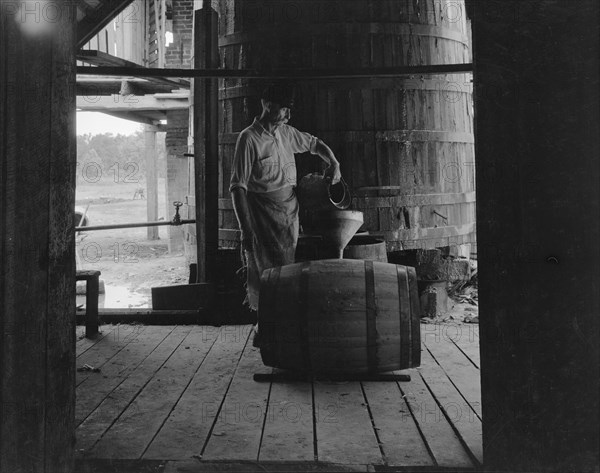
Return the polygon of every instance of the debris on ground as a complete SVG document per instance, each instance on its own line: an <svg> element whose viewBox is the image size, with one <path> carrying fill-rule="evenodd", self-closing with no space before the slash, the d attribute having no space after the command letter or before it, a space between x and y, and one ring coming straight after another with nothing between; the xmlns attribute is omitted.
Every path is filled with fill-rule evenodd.
<svg viewBox="0 0 600 473"><path fill-rule="evenodd" d="M100 372L101 370L102 369L98 368L92 366L88 364L85 364L81 367L77 368L77 371L80 372L90 371L93 372Z"/></svg>
<svg viewBox="0 0 600 473"><path fill-rule="evenodd" d="M471 273L469 278L464 280L459 280L450 285L448 289L448 295L457 302L462 303L466 303L477 306L478 304L478 270L476 261L471 261Z"/></svg>
<svg viewBox="0 0 600 473"><path fill-rule="evenodd" d="M430 312L423 312L424 317L421 318L421 322L425 324L462 323L479 324L478 309L478 299L477 262L470 259L470 277L449 282L446 287L446 291L448 295L448 311L444 313L439 313L435 316Z"/></svg>

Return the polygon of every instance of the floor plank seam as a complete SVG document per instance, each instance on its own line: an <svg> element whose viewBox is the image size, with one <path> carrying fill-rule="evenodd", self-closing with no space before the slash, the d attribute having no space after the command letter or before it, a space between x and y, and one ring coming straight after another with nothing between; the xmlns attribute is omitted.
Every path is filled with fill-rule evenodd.
<svg viewBox="0 0 600 473"><path fill-rule="evenodd" d="M375 435L382 458L384 467L389 465L387 457L383 448L383 444L380 438L378 430L375 425L375 423L372 411L364 389L364 386L362 382L359 383L365 404L366 405L372 428Z"/></svg>
<svg viewBox="0 0 600 473"><path fill-rule="evenodd" d="M447 378L467 404L481 422L483 420L479 415L474 407L469 400L465 397L460 389L455 383L452 378L437 359L429 348L425 345L424 345L427 351L442 371L443 371ZM429 388L427 384L428 390Z"/></svg>
<svg viewBox="0 0 600 473"><path fill-rule="evenodd" d="M317 440L318 442L317 431L317 417L315 405L315 398L314 379L310 378L311 388L312 417L313 427L313 445L314 461L318 463L318 445Z"/></svg>
<svg viewBox="0 0 600 473"><path fill-rule="evenodd" d="M462 446L469 456L469 457L477 469L482 466L481 464L475 455L471 450L449 414L442 403L440 402L423 375L419 371L419 375L423 381L424 384L428 390L444 416L448 422ZM477 414L470 405L469 406L475 415Z"/></svg>
<svg viewBox="0 0 600 473"><path fill-rule="evenodd" d="M89 450L93 450L96 445L115 424L119 420L123 414L133 403L149 382L150 383L154 376L162 367L175 351L179 345L179 343L164 362L158 367L141 387L135 393L130 400L116 416L109 425L90 447ZM113 388L99 404L95 406L85 418L77 427L79 427L89 416L93 414L104 401L130 377L128 376L121 381L118 385ZM150 356L172 333L177 327L176 325L147 355L146 357L137 364L132 372L147 360Z"/></svg>
<svg viewBox="0 0 600 473"><path fill-rule="evenodd" d="M240 353L236 366L232 373L226 389L224 393L210 428L204 441L199 457L202 458L204 455L209 442L216 424L218 420L222 410L224 404L234 379L237 372L242 358L244 353L248 346L252 331L250 330L248 334L243 348Z"/></svg>
<svg viewBox="0 0 600 473"><path fill-rule="evenodd" d="M399 382L395 382L399 390L402 398L407 407L407 408L410 413L414 423L418 431L430 457L433 463L433 468L439 468L440 466L429 444L423 431L421 426L418 421L412 407L410 403L407 399L408 394L404 392Z"/></svg>
<svg viewBox="0 0 600 473"><path fill-rule="evenodd" d="M104 401L105 399L109 398L112 393L124 382L127 380L127 377L117 384L113 389L108 392L104 398L90 410L88 414L76 425L76 429L80 427L98 408ZM126 348L129 344L133 342L133 340L131 340L103 364L100 367L104 366L107 362L113 359L121 350ZM76 389L84 383L89 377L88 375L78 386L77 384ZM174 327L171 332L165 336L165 338L175 329ZM159 344L165 340L163 338ZM141 364L146 358L140 362ZM134 368L135 370L139 364Z"/></svg>
<svg viewBox="0 0 600 473"><path fill-rule="evenodd" d="M481 434L481 415L476 411L478 386L471 383L480 372L474 345L480 340L455 339L449 338L442 344L423 344L423 369L413 373L415 384L396 382L380 393L367 382L359 382L352 396L353 407L359 410L358 403L364 401L368 420L363 410L358 423L355 412L342 414L343 420L360 426L362 432L370 438L369 462L362 455L356 458L370 471L478 471L482 466L481 445L476 441ZM80 412L87 413L78 426L87 443L93 444L86 451L97 449L100 455L109 441L126 442L130 431L122 427L133 425L129 415L132 403L144 403L161 392L148 386L162 369L177 369L174 363L179 360L176 355L198 330L177 326L165 327L158 333L145 326L142 331L123 324L117 336L117 325L88 347L78 356L78 364L88 363L106 367L107 384L89 374L80 384L83 397ZM261 471L270 471L272 452L284 459L291 458L276 451L281 421L275 429L270 426L271 419L280 415L277 402L292 401L288 391L272 381L257 392L252 386L252 372L262 366L258 352L251 347L252 335L252 331L238 338L231 347L227 346L227 377L223 372L219 377L218 395L211 395L211 418L202 421L203 436L186 436L195 450L199 468L211 468L211 462L235 464L249 462ZM206 354L186 358L186 374L180 374L157 418L151 403L143 408L145 417L153 416L152 425L137 442L138 447L121 455L134 461L191 462L190 458L174 455L172 459L148 460L143 456L153 454L155 443L168 443L171 432L166 426L186 420L175 416L186 404L188 411L196 400L205 401L204 396L195 396L194 384L201 385L205 372L214 370L221 352L218 348L224 326L211 333L215 340L205 339L199 345ZM304 408L309 416L301 430L303 451L302 458L314 465L326 465L318 458L329 459L330 449L338 459L340 449L347 445L343 435L332 443L340 430L322 429L317 402L322 394L317 382L309 378L310 385L302 386ZM224 416L228 416L228 404L246 401L244 396L250 396L248 402L261 401L265 407L262 419L256 419L252 428L252 448L247 449L246 460L234 460L235 455L228 455L226 437L220 432ZM398 440L398 432L385 430L394 426L385 409L380 409L380 398L397 408L405 407L406 412L400 413L411 426L410 435L404 433L401 439L408 439L408 444ZM480 425L469 426L464 420L455 424L454 407L464 402L470 421ZM233 426L233 445L241 445L245 438ZM417 455L414 449L396 451L403 445L415 445L420 439ZM444 429L432 424L431 417L436 408L435 422L442 422ZM98 414L103 407L114 409L110 415ZM285 433L290 443L296 431L288 429ZM460 455L447 455L450 443ZM223 460L212 460L213 451L218 451ZM328 399L336 397L336 390L326 392ZM311 434L308 430L312 419L312 462L310 444ZM348 457L338 464L348 467L351 463ZM400 465L396 460L396 454L407 463ZM364 438L352 433L351 441ZM129 343L138 341L145 342L138 347ZM420 465L414 468L410 466L413 459ZM428 460L432 466L421 466ZM96 405L96 398L101 398L100 404ZM356 449L348 447L352 454Z"/></svg>
<svg viewBox="0 0 600 473"><path fill-rule="evenodd" d="M133 338L132 340L130 340L124 345L120 348L108 358L102 362L102 364L94 367L102 369L101 368L114 358L122 351L131 343L133 342ZM76 385L76 389L77 388L83 384L90 376L88 373L88 376L87 376ZM145 328L137 335L139 335L144 332L146 328Z"/></svg>
<svg viewBox="0 0 600 473"><path fill-rule="evenodd" d="M475 363L475 362L459 345L452 339L450 339L452 342L474 366L477 370L480 370L479 366Z"/></svg>
<svg viewBox="0 0 600 473"><path fill-rule="evenodd" d="M76 355L76 358L78 358L102 340L109 335L113 333L116 328L114 325L108 332L104 333L101 332L101 336L100 336L93 340L93 343L92 343L82 351ZM76 344L76 348L78 348L83 345L77 345L77 343L87 340L85 338L85 332L82 332L83 339L77 340ZM100 330L103 329L101 325Z"/></svg>
<svg viewBox="0 0 600 473"><path fill-rule="evenodd" d="M272 380L269 385L269 390L267 396L266 406L263 422L259 444L257 456L257 461L260 461L260 456L265 429L268 414L270 405L270 401L273 384ZM271 372L272 374L274 370L272 368Z"/></svg>
<svg viewBox="0 0 600 473"><path fill-rule="evenodd" d="M200 369L216 342L221 333L221 330L217 335L196 369L189 379L187 383L175 402L148 443L145 447L140 455L140 460L145 455L148 449L159 433L173 412L186 391L192 382L195 376ZM164 366L171 357L195 330L192 329L177 346L161 366ZM153 375L150 379L153 379ZM135 395L139 394L139 392Z"/></svg>
<svg viewBox="0 0 600 473"><path fill-rule="evenodd" d="M83 424L87 418L95 412L105 399L109 398L114 391L120 386L128 379L129 375L122 380L112 389L108 392L104 398L95 406L91 409L89 413L77 424L76 429ZM152 351L138 363L132 371L132 373L154 352L159 345L163 343L168 336L174 331L177 326L175 326L152 350Z"/></svg>

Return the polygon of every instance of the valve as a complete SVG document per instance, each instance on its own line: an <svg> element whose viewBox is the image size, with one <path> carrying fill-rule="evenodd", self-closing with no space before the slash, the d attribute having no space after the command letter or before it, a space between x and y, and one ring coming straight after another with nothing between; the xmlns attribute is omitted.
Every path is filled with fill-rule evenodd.
<svg viewBox="0 0 600 473"><path fill-rule="evenodd" d="M179 208L184 204L180 201L176 201L172 203L175 207L176 211L174 216L172 220L172 225L181 225L181 218L179 212Z"/></svg>

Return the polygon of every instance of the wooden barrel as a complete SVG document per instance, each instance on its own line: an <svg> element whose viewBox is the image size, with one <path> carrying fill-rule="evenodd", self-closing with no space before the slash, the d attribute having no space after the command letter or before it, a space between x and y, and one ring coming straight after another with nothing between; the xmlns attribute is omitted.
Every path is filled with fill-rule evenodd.
<svg viewBox="0 0 600 473"><path fill-rule="evenodd" d="M305 262L265 270L261 278L260 303L258 316L261 339L261 355L265 365L279 368L328 374L382 372L415 367L420 365L420 313L415 270L410 267L370 261L337 259Z"/></svg>
<svg viewBox="0 0 600 473"><path fill-rule="evenodd" d="M346 259L353 259L377 261L388 263L386 245L384 240L370 235L355 235L350 241L343 252L343 257Z"/></svg>
<svg viewBox="0 0 600 473"><path fill-rule="evenodd" d="M385 236L388 251L449 246L475 241L475 170L471 74L455 74L333 80L306 80L297 82L299 91L290 124L321 138L333 149L340 161L343 175L353 192L352 208L364 212L365 230ZM470 27L462 0L326 0L229 0L220 4L220 54L223 67L267 70L282 68L353 68L462 63L471 62ZM237 134L260 112L259 94L265 83L248 79L229 79L220 81L220 148L223 197L230 198L226 193ZM302 156L297 159L299 178L308 173L321 171L321 159Z"/></svg>

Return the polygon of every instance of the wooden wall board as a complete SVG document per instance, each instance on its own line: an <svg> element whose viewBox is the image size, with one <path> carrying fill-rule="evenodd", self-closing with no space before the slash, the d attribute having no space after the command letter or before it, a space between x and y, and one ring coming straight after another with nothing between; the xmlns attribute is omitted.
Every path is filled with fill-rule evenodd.
<svg viewBox="0 0 600 473"><path fill-rule="evenodd" d="M65 13L66 2L58 2L50 8L55 13L54 22L35 26L30 14L25 23L17 8L3 2L0 14L0 150L0 295L2 309L0 313L0 404L2 408L2 422L0 426L0 471L70 471L73 460L75 353L75 255L72 213L75 201L75 103L71 92L75 79L75 59L72 45L75 40L75 22L73 16Z"/></svg>

